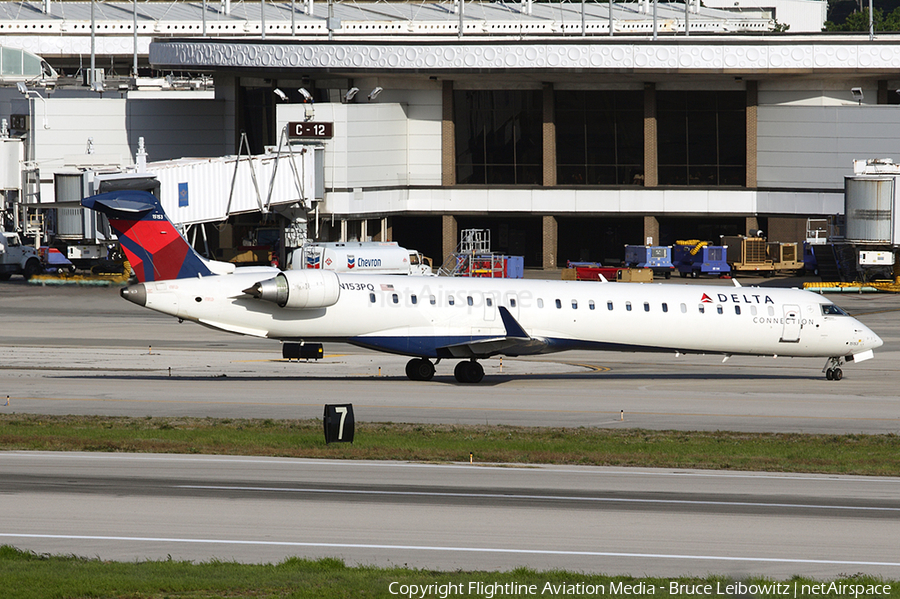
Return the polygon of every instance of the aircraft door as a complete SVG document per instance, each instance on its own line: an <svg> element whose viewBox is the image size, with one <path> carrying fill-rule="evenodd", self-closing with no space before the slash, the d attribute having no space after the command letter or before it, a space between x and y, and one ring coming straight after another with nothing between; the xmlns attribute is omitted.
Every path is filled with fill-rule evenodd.
<svg viewBox="0 0 900 599"><path fill-rule="evenodd" d="M800 341L801 321L801 312L799 306L795 305L784 305L784 322L782 336L779 342L796 343Z"/></svg>

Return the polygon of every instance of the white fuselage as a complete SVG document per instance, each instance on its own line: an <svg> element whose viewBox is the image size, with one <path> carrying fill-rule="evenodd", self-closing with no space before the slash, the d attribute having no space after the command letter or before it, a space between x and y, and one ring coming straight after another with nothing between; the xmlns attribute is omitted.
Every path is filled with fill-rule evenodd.
<svg viewBox="0 0 900 599"><path fill-rule="evenodd" d="M599 349L822 357L850 356L879 347L883 342L875 333L819 295L795 289L658 284L598 283L592 282L339 274L340 294L335 304L324 308L290 309L246 295L245 290L268 276L258 273L241 273L239 268L236 274L146 283L144 305L160 312L230 332L289 341L344 341L393 353L425 357L446 357L441 348L473 340L501 338L508 334L498 308L504 306L530 337L546 341L540 353L573 349Z"/></svg>

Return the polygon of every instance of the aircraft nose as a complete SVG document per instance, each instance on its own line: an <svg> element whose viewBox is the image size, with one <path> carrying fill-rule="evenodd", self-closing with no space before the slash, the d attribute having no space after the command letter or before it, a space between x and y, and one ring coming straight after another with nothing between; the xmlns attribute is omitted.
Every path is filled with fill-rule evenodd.
<svg viewBox="0 0 900 599"><path fill-rule="evenodd" d="M871 335L871 343L870 347L873 349L883 346L883 341L878 335L873 332L869 331Z"/></svg>
<svg viewBox="0 0 900 599"><path fill-rule="evenodd" d="M883 345L883 340L875 333L865 325L859 324L854 331L854 336L858 338L861 346L867 349L875 349Z"/></svg>

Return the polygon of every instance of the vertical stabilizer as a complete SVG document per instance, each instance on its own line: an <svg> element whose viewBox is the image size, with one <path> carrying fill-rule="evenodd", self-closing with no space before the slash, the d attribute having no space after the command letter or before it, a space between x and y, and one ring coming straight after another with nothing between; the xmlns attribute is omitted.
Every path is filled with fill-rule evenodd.
<svg viewBox="0 0 900 599"><path fill-rule="evenodd" d="M124 190L99 194L83 199L81 205L105 214L118 236L121 245L139 282L177 279L213 275L205 261L200 257L175 228L165 214L158 199L149 192L135 190Z"/></svg>

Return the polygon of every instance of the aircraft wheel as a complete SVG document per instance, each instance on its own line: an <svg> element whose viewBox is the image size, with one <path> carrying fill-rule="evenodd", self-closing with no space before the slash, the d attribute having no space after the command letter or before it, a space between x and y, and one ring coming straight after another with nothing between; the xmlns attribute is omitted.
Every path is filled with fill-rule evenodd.
<svg viewBox="0 0 900 599"><path fill-rule="evenodd" d="M457 381L461 383L478 383L484 378L484 370L480 363L474 360L459 362L454 371L454 375Z"/></svg>
<svg viewBox="0 0 900 599"><path fill-rule="evenodd" d="M433 378L435 371L434 365L427 359L423 358L414 358L409 361L406 366L406 375L410 380L427 381Z"/></svg>
<svg viewBox="0 0 900 599"><path fill-rule="evenodd" d="M454 376L458 382L463 383L469 382L467 375L468 375L467 363L469 363L464 361L457 364L454 370Z"/></svg>
<svg viewBox="0 0 900 599"><path fill-rule="evenodd" d="M468 367L469 381L472 383L478 383L482 381L484 377L484 370L481 364L474 360L468 363Z"/></svg>
<svg viewBox="0 0 900 599"><path fill-rule="evenodd" d="M837 381L842 379L843 374L841 369L836 367L833 371L832 376L832 380L833 380Z"/></svg>

